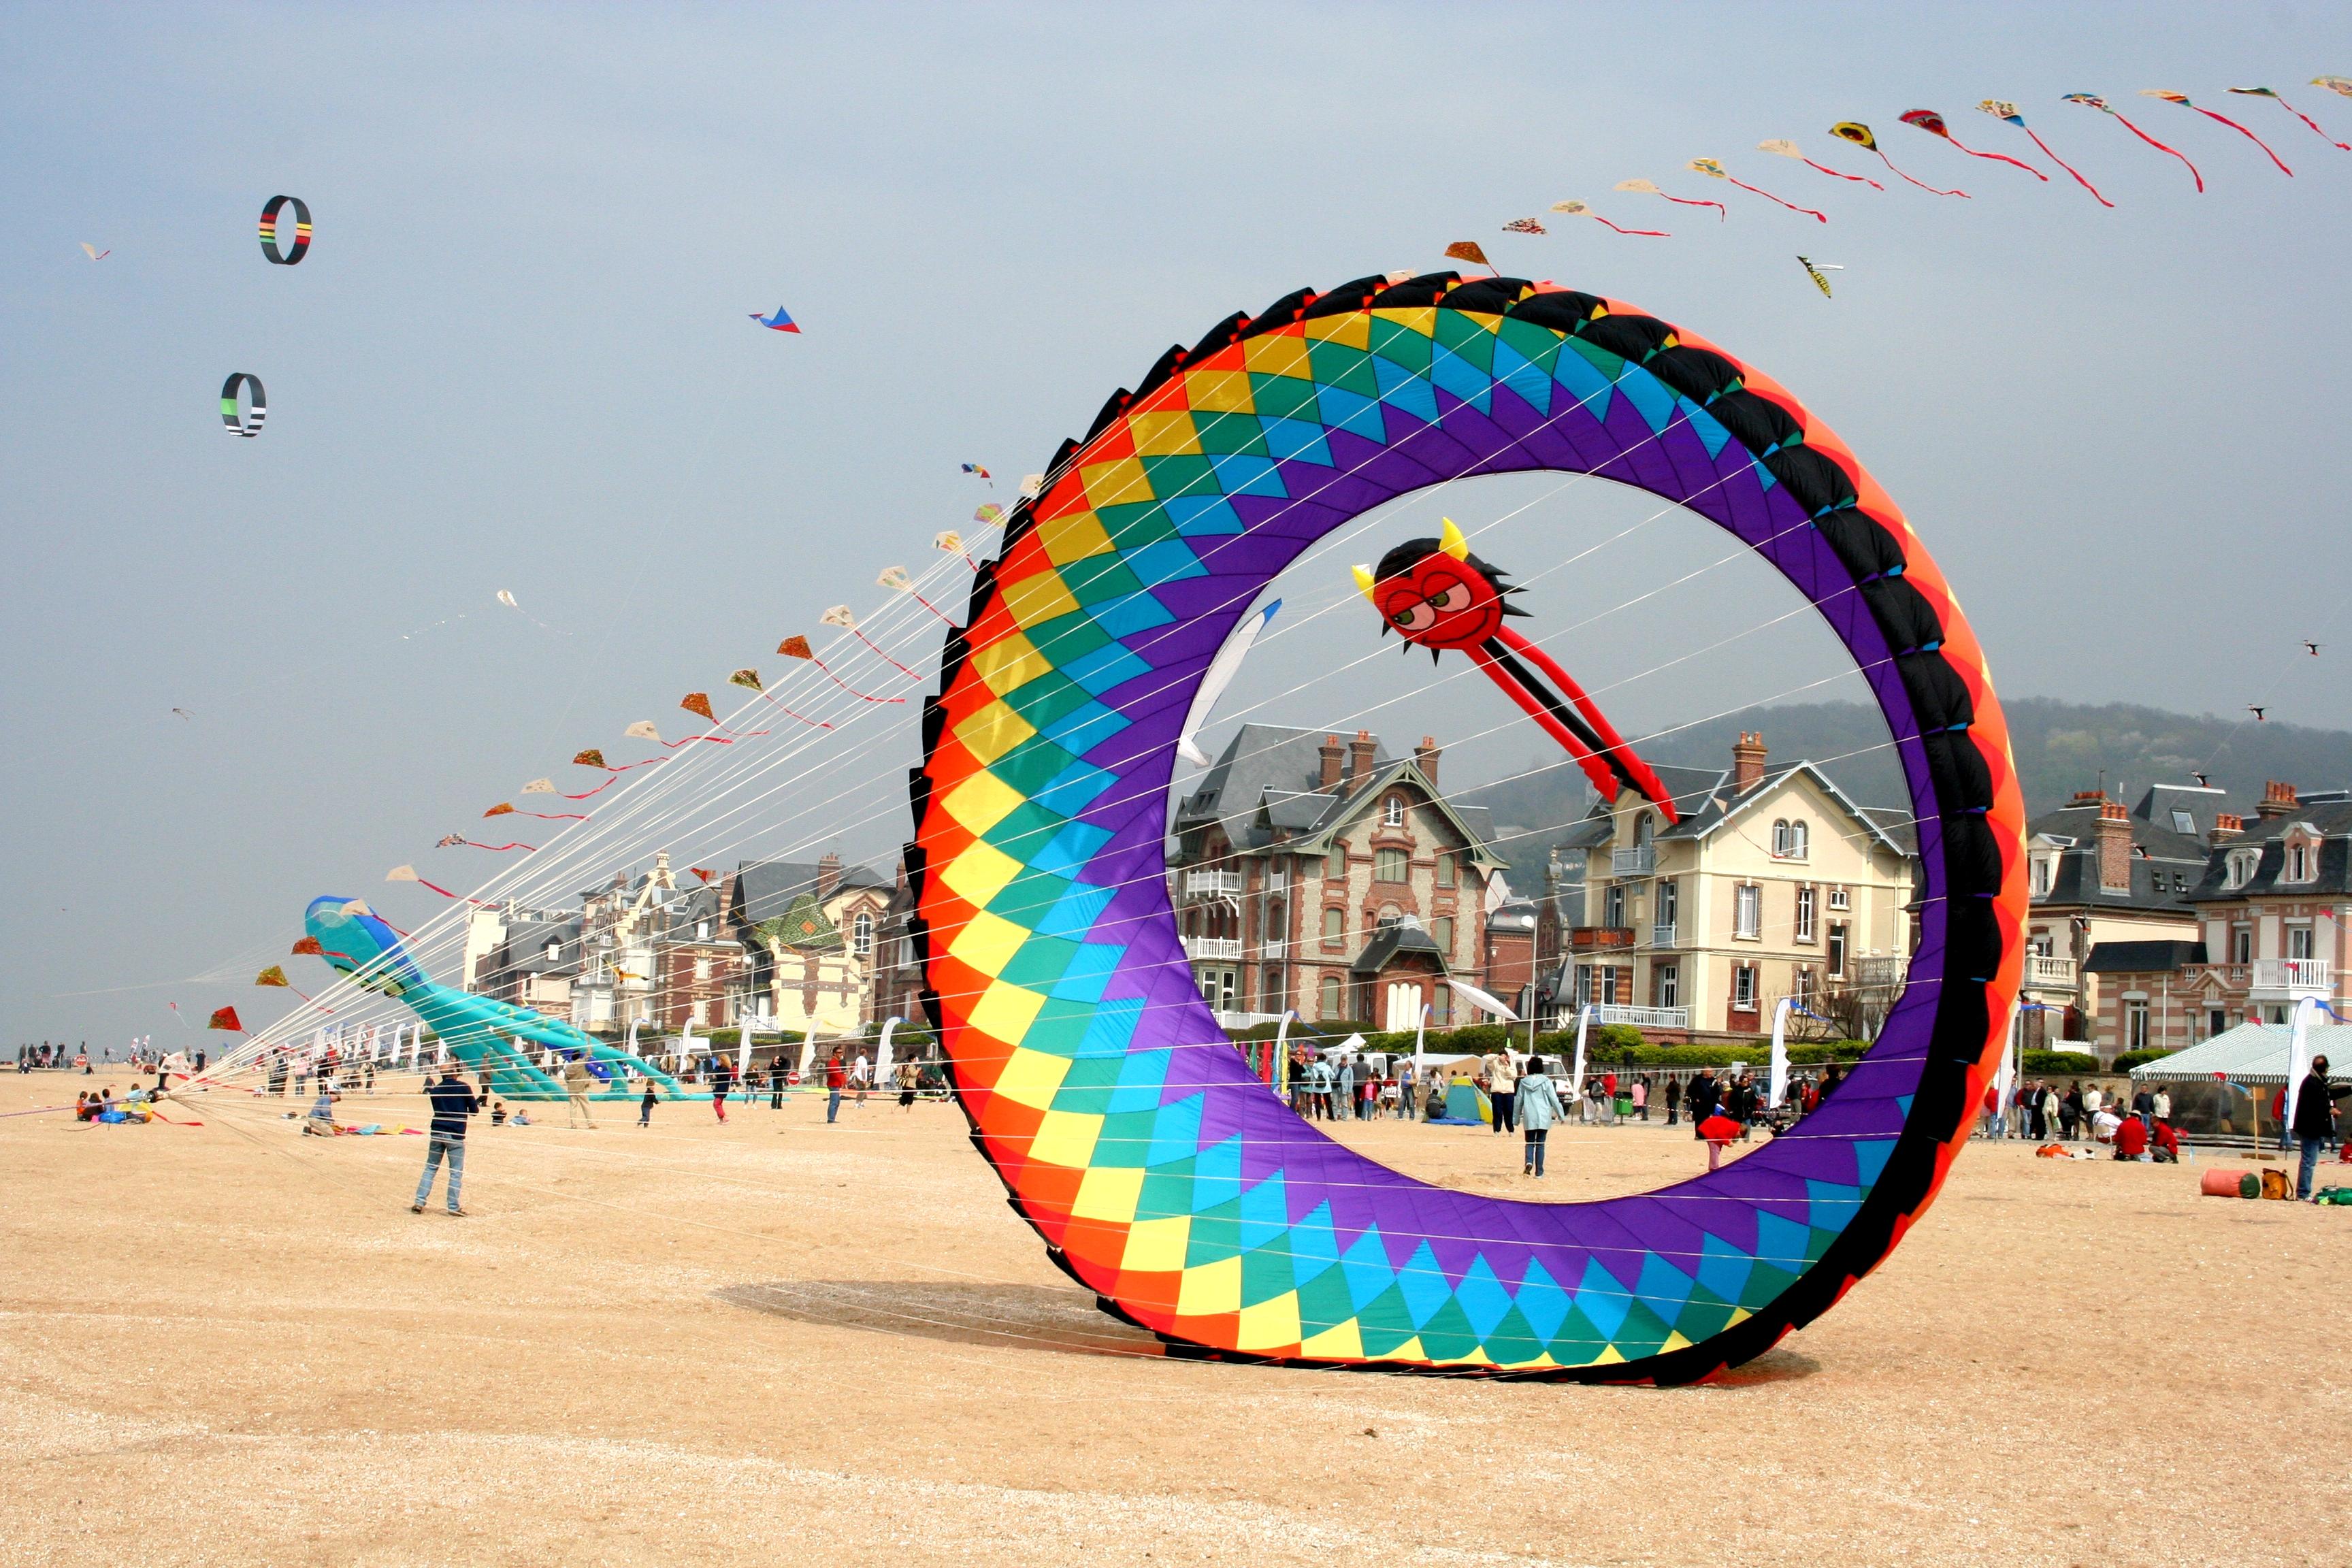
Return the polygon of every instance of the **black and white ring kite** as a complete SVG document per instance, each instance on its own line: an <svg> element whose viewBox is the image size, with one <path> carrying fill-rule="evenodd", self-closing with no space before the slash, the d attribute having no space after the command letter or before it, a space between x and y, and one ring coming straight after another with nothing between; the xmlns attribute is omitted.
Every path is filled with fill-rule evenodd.
<svg viewBox="0 0 2352 1568"><path fill-rule="evenodd" d="M267 259L273 264L290 266L301 261L311 241L312 228L310 210L300 198L280 195L270 199L261 214L258 228L259 240ZM294 206L295 234L290 250L281 255L278 244L280 230L279 218L283 208L289 203Z"/></svg>
<svg viewBox="0 0 2352 1568"><path fill-rule="evenodd" d="M221 396L221 414L228 434L238 437L252 437L259 434L266 417L266 397L262 383L255 375L243 372L232 374L224 383ZM250 387L250 405L248 416L241 419L238 398L240 383Z"/></svg>

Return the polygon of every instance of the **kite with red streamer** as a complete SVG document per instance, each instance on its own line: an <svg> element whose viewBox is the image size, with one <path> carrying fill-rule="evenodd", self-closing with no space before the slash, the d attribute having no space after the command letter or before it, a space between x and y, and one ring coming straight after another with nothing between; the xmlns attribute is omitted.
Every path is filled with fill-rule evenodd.
<svg viewBox="0 0 2352 1568"><path fill-rule="evenodd" d="M456 893L421 878L411 865L400 865L387 872L384 880L388 882L404 881L415 883L447 899L465 901L480 908L497 908L495 903Z"/></svg>
<svg viewBox="0 0 2352 1568"><path fill-rule="evenodd" d="M224 1006L212 1013L206 1027L210 1029L242 1033L247 1032L233 1006Z"/></svg>
<svg viewBox="0 0 2352 1568"><path fill-rule="evenodd" d="M1725 180L1735 186L1763 197L1791 211L1812 216L1824 224L1828 221L1825 214L1803 207L1731 176L1718 160L1709 157L1692 159L1685 166L1691 171L1710 177Z"/></svg>
<svg viewBox="0 0 2352 1568"><path fill-rule="evenodd" d="M1979 110L2025 132L2039 148L2105 206L2111 208L2116 205L2109 201L2080 173L2057 156L2025 121L2016 103L1989 99L1979 102Z"/></svg>
<svg viewBox="0 0 2352 1568"><path fill-rule="evenodd" d="M877 578L877 585L908 595L942 624L953 628L957 623L933 605L915 587L913 580L903 566L893 565L885 569Z"/></svg>
<svg viewBox="0 0 2352 1568"><path fill-rule="evenodd" d="M1722 203L1706 199L1683 198L1667 193L1653 182L1643 178L1634 178L1617 183L1613 188L1618 191L1654 195L1676 205L1712 207L1717 211L1719 222L1727 219L1727 210Z"/></svg>
<svg viewBox="0 0 2352 1568"><path fill-rule="evenodd" d="M2283 174L2292 178L2294 173L2264 142L2250 129L2224 116L2194 104L2185 94L2170 89L2140 89L2139 95L2157 99L2184 107L2233 129L2259 146Z"/></svg>
<svg viewBox="0 0 2352 1568"><path fill-rule="evenodd" d="M871 703L903 703L904 697L885 697L864 692L842 680L814 651L805 637L796 634L785 638L776 650L782 656L802 659L814 664L835 686L862 700Z"/></svg>
<svg viewBox="0 0 2352 1568"><path fill-rule="evenodd" d="M1624 228L1594 211L1581 200L1570 199L1554 204L1550 210L1566 215L1589 217L1621 235L1660 237L1672 237L1666 231L1656 231Z"/></svg>
<svg viewBox="0 0 2352 1568"><path fill-rule="evenodd" d="M1945 119L1937 110L1916 109L1905 112L1899 117L1902 122L1940 138L1968 155L1984 160L2000 162L2028 173L2046 184L2047 176L2032 165L2007 155L1969 147L1953 135Z"/></svg>
<svg viewBox="0 0 2352 1568"><path fill-rule="evenodd" d="M559 821L589 821L588 814L549 814L520 810L509 803L502 802L487 810L482 816L487 818L508 815L519 815L541 820Z"/></svg>
<svg viewBox="0 0 2352 1568"><path fill-rule="evenodd" d="M1967 192L1956 189L1945 190L1921 181L1895 166L1877 142L1870 127L1861 122L1841 122L1831 127L1829 133L1842 140L1873 152L1889 170L1912 185L1937 195L1971 199Z"/></svg>
<svg viewBox="0 0 2352 1568"><path fill-rule="evenodd" d="M834 729L832 723L799 712L766 692L757 668L746 668L734 671L729 678L730 683L751 689L772 706L801 723L824 730Z"/></svg>
<svg viewBox="0 0 2352 1568"><path fill-rule="evenodd" d="M453 834L446 836L436 842L436 848L455 847L472 847L494 853L502 853L513 851L535 852L538 847L518 842L512 842L497 846L488 846L469 840L459 835Z"/></svg>
<svg viewBox="0 0 2352 1568"><path fill-rule="evenodd" d="M291 990L307 1003L320 1007L322 1011L331 1013L333 1009L325 1007L307 994L293 986L280 965L273 964L259 972L253 984L258 987L283 988Z"/></svg>
<svg viewBox="0 0 2352 1568"><path fill-rule="evenodd" d="M2183 153L2154 139L2114 108L2100 95L2084 92L2062 94L2062 100L2098 110L2116 119L2133 134L2144 142L2180 161L2190 171L2199 193L2204 193L2205 184L2196 165Z"/></svg>
<svg viewBox="0 0 2352 1568"><path fill-rule="evenodd" d="M2289 103L2275 89L2265 87L2227 89L2231 94L2270 98L2299 120L2315 133L2339 150L2352 151L2352 143L2334 141L2316 122Z"/></svg>

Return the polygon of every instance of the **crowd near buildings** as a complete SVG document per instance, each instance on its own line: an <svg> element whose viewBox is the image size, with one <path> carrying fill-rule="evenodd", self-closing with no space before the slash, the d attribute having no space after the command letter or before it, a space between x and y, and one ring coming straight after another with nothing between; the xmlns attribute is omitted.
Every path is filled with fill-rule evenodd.
<svg viewBox="0 0 2352 1568"><path fill-rule="evenodd" d="M1631 793L1601 801L1533 867L1500 839L1487 810L1444 794L1439 748L1427 738L1399 756L1376 736L1244 724L1175 805L1170 826L1169 890L1193 977L1220 1026L1237 1033L1294 1013L1306 1025L1439 1030L1475 1020L1450 979L1467 982L1552 1028L1583 1009L1664 1044L1752 1042L1788 999L1804 1034L1868 1040L1899 994L1921 931L1918 856L1907 813L1857 804L1814 762L1772 760L1760 733L1742 733L1720 769L1657 768L1678 806L1678 821ZM2029 824L2023 1044L2099 1055L2179 1049L2248 1022L2280 1024L2305 995L2344 1008L2347 913L2352 913L2352 795L2271 783L2252 819L2223 811L2224 792L2202 784L2148 787L2135 805L2091 790ZM777 1029L825 1037L870 1034L889 1017L923 1020L910 893L902 864L887 872L839 859L746 861L727 869L678 866L665 853L556 910L506 905L473 912L463 964L469 986L604 1035Z"/></svg>

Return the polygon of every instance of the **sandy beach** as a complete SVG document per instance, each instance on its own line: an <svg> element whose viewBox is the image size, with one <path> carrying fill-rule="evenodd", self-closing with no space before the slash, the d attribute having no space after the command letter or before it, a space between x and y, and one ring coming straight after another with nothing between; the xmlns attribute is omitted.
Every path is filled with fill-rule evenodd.
<svg viewBox="0 0 2352 1568"><path fill-rule="evenodd" d="M423 1138L303 1139L278 1103L223 1091L172 1112L203 1126L95 1127L46 1115L0 1121L2 1439L0 1563L1685 1563L1756 1562L2344 1563L2352 1554L2352 1409L2339 1352L2352 1217L2310 1205L2200 1199L2190 1168L2036 1160L2019 1143L1969 1148L1924 1225L1835 1311L1717 1385L1675 1390L1527 1384L1183 1363L1105 1316L1050 1265L946 1105L870 1102L827 1128L819 1099L739 1107L722 1129L703 1107L664 1105L646 1131L616 1104L597 1131L477 1126L462 1218L408 1212ZM1685 1132L1653 1125L1558 1132L1545 1196L1566 1200L1650 1187L1703 1162ZM1509 1139L1385 1121L1341 1128L1345 1140L1417 1174L1483 1192L1524 1192ZM55 1102L98 1078L0 1078L0 1112ZM417 1098L348 1100L348 1120L423 1124Z"/></svg>

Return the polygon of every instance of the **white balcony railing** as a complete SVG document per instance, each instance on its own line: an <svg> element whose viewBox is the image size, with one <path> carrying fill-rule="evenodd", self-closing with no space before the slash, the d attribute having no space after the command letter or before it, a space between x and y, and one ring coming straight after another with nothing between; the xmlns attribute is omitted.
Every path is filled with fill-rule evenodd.
<svg viewBox="0 0 2352 1568"><path fill-rule="evenodd" d="M1184 875L1184 896L1194 898L1206 897L1238 896L1243 890L1243 876L1238 870L1189 870Z"/></svg>
<svg viewBox="0 0 2352 1568"><path fill-rule="evenodd" d="M1677 921L1653 922L1650 931L1650 944L1656 948L1673 948L1677 946Z"/></svg>
<svg viewBox="0 0 2352 1568"><path fill-rule="evenodd" d="M1655 846L1640 846L1635 847L1616 849L1612 854L1612 874L1613 878L1646 877L1654 874L1655 868Z"/></svg>
<svg viewBox="0 0 2352 1568"><path fill-rule="evenodd" d="M1242 956L1244 944L1239 938L1185 937L1182 942L1188 959L1193 961L1238 961Z"/></svg>
<svg viewBox="0 0 2352 1568"><path fill-rule="evenodd" d="M2073 990L2076 984L2076 964L2070 959L2030 953L2026 956L2024 980L2028 984Z"/></svg>
<svg viewBox="0 0 2352 1568"><path fill-rule="evenodd" d="M1241 1030L1279 1022L1282 1015L1278 1014L1238 1011L1213 1010L1217 1023L1221 1028L1230 1031Z"/></svg>
<svg viewBox="0 0 2352 1568"><path fill-rule="evenodd" d="M1689 1009L1683 1007L1657 1007L1603 1004L1594 1007L1595 1021L1603 1024L1622 1024L1643 1027L1677 1030L1686 1030L1689 1026Z"/></svg>
<svg viewBox="0 0 2352 1568"><path fill-rule="evenodd" d="M2317 959L2256 960L2252 965L2252 989L2256 992L2278 992L2326 994L2332 988L2332 966L2329 961Z"/></svg>

